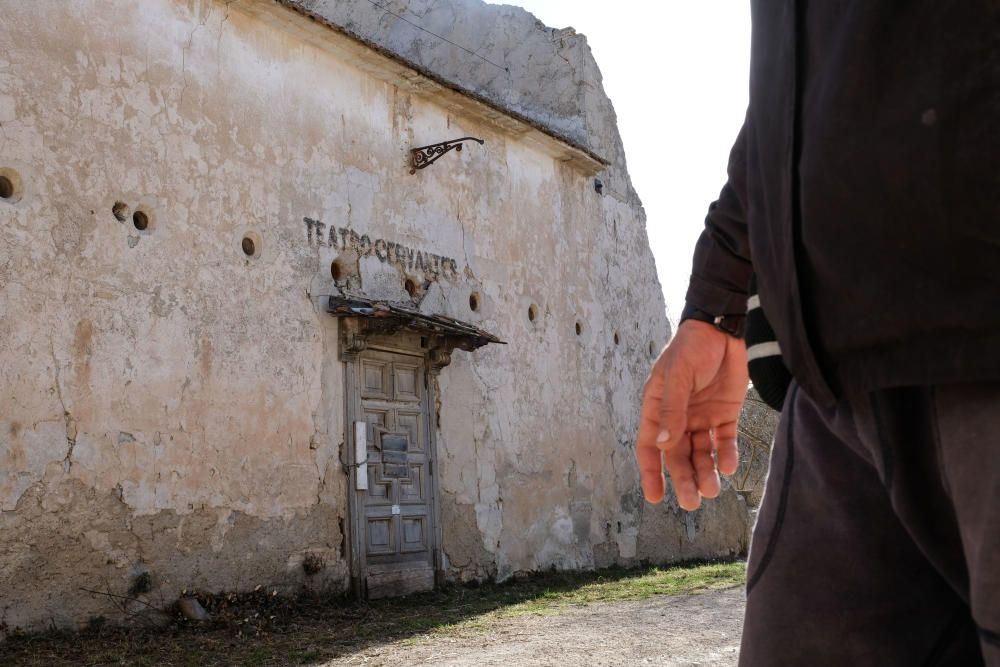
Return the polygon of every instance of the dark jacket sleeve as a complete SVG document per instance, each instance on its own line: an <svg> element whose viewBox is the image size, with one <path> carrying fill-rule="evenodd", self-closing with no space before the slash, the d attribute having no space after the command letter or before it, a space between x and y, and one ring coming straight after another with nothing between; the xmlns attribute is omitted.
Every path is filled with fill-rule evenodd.
<svg viewBox="0 0 1000 667"><path fill-rule="evenodd" d="M710 205L703 232L696 245L691 276L686 296L687 304L713 315L742 314L746 312L747 291L752 273L751 259L746 216L746 136L747 126L745 122L731 151L728 168L728 181L723 188L717 201Z"/></svg>

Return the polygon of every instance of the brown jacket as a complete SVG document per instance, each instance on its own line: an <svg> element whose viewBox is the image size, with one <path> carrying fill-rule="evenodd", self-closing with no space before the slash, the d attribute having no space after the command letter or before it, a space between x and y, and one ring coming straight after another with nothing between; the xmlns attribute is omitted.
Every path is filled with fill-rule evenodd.
<svg viewBox="0 0 1000 667"><path fill-rule="evenodd" d="M687 303L714 314L743 313L749 276L757 273L762 305L780 341L785 361L799 382L817 400L828 405L837 396L876 388L1000 379L1000 1L984 0L753 0L750 99L746 120L731 153L728 182L710 208L696 251Z"/></svg>

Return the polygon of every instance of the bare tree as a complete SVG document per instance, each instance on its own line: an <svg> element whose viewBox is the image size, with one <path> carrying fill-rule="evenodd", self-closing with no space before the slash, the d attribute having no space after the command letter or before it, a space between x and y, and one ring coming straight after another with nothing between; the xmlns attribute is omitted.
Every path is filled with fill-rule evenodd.
<svg viewBox="0 0 1000 667"><path fill-rule="evenodd" d="M734 488L743 495L749 507L755 509L759 504L762 496L767 475L771 447L781 414L769 407L760 397L752 385L748 390L738 425L738 439L740 464L732 480Z"/></svg>

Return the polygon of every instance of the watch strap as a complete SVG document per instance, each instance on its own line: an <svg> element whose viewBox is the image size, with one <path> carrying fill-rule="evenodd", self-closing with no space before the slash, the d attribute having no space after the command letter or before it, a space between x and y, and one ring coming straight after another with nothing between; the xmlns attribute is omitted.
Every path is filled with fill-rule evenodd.
<svg viewBox="0 0 1000 667"><path fill-rule="evenodd" d="M682 323L687 320L693 320L705 322L711 324L721 331L737 338L743 338L745 329L746 319L746 313L734 314L723 314L715 315L700 309L688 303L682 312L680 322Z"/></svg>

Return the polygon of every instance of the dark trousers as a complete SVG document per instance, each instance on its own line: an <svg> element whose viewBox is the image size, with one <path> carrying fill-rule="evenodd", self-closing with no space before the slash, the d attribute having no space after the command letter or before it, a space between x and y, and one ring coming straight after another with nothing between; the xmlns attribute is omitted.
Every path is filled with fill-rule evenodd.
<svg viewBox="0 0 1000 667"><path fill-rule="evenodd" d="M792 383L772 453L770 471L751 546L748 568L746 616L740 656L740 665L987 665L1000 666L1000 384L960 385L884 390L841 402L836 408L821 408Z"/></svg>

